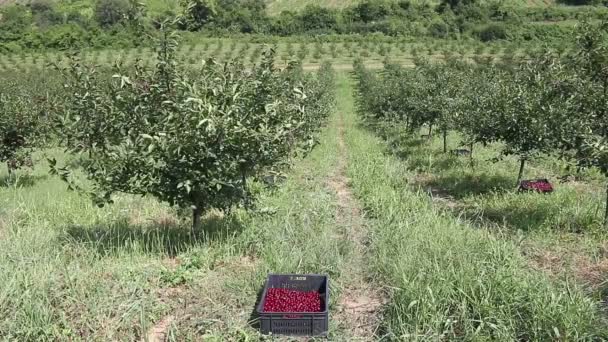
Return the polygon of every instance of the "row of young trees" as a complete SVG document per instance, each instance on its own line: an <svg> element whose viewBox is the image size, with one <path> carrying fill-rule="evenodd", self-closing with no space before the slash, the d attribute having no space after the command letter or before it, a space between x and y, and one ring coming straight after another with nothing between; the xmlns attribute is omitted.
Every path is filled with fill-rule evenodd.
<svg viewBox="0 0 608 342"><path fill-rule="evenodd" d="M472 150L474 144L504 143L503 154L517 156L520 161L518 184L521 179L526 162L541 154L555 154L581 167L595 167L608 177L608 92L608 21L597 25L583 24L577 37L577 53L567 57L559 57L548 53L526 62L514 64L472 64L462 60L451 59L443 63L418 62L414 71L387 62L383 72L377 75L365 69L360 61L355 66L358 82L358 103L360 111L371 122L401 122L412 132L416 132L423 126L429 127L429 136L436 127L444 137L444 152L447 152L447 132L453 130L460 132ZM608 208L607 204L605 224L608 228Z"/></svg>
<svg viewBox="0 0 608 342"><path fill-rule="evenodd" d="M230 40L228 45L223 39L216 42L204 41L203 43L183 45L177 53L177 58L189 61L193 64L209 55L217 60L224 61L236 58L248 58L252 61L258 61L261 57L264 45L271 45L276 47L277 53L281 59L306 59L321 60L325 58L335 59L346 56L350 57L359 56L366 58L376 55L386 57L402 58L417 57L427 55L475 55L479 58L488 58L493 57L511 60L535 54L538 50L537 46L529 45L495 44L490 46L472 41L466 42L462 41L457 45L450 44L445 41L433 40L426 43L413 43L402 39L382 40L375 36L345 36L343 41L330 39L326 42L307 39L295 40L267 39L267 43L257 43L243 42L238 39ZM52 63L67 63L70 53L32 54L14 54L0 55L0 69L7 70L21 69L25 71L34 67L42 68ZM107 51L98 50L85 53L82 58L88 62L98 64L111 64L117 57L130 64L139 58L144 63L154 63L154 55L152 49L140 47L135 49L130 49ZM563 54L567 53L567 45L563 45L552 47L556 53Z"/></svg>
<svg viewBox="0 0 608 342"><path fill-rule="evenodd" d="M303 73L301 65L293 64L281 70L274 67L274 51L268 50L259 64L247 68L237 61L221 64L209 59L197 69L179 64L176 58L177 40L172 33L165 32L157 50L159 62L151 68L140 64L127 68L117 65L111 71L87 66L74 57L69 67L59 69L65 82L60 96L44 111L48 118L33 115L34 111L24 120L16 110L7 111L0 107L1 123L13 128L10 133L0 131L0 155L12 169L15 156L26 155L35 147L42 147L37 138L53 131L54 143L66 147L70 153L83 156L79 166L90 182L80 183L70 167L50 159L52 172L68 182L70 188L88 193L99 206L109 202L115 192L154 196L160 200L184 208L192 208L194 228L199 226L202 214L209 208L226 208L243 201L248 202L251 196L247 186L247 180L286 166L294 156L309 152L316 143L316 136L333 107L333 72L330 65L324 64L317 75ZM37 122L45 122L48 126L38 129ZM16 143L5 143L14 134Z"/></svg>
<svg viewBox="0 0 608 342"><path fill-rule="evenodd" d="M7 165L9 176L12 176L13 171L25 166L30 166L32 162L31 153L36 147L47 145L52 125L52 113L60 91L60 82L45 78L41 78L33 73L22 73L13 71L3 75L4 79L0 86L0 163Z"/></svg>

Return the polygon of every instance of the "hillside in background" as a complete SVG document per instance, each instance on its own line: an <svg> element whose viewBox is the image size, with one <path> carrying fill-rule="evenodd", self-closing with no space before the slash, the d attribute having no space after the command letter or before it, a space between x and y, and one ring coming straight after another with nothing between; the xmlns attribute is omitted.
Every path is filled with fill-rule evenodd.
<svg viewBox="0 0 608 342"><path fill-rule="evenodd" d="M302 9L308 5L316 5L329 8L343 9L359 2L359 0L266 0L269 15L270 14L277 14L283 11L297 11ZM162 13L167 10L176 10L179 6L179 1L171 0L142 0L141 2L145 3L149 11L154 14ZM58 0L54 1L50 0L48 1L55 3L60 7L69 8L77 8L89 13L93 5L94 0ZM549 6L555 4L555 0L507 0L500 3L517 6L531 6L536 7ZM27 0L0 0L0 5L30 2ZM431 0L414 0L413 3L428 3L435 4L439 1ZM492 1L480 1L489 3Z"/></svg>
<svg viewBox="0 0 608 342"><path fill-rule="evenodd" d="M485 43L492 41L527 42L546 45L561 45L573 37L574 25L581 20L598 20L608 13L607 0L506 0L502 2L483 0L305 0L188 0L188 11L182 8L184 1L162 0L4 0L4 6L0 7L0 54L22 53L26 51L131 48L148 46L166 21L175 23L174 28L187 34L190 40L199 40L203 37L230 37L244 35L283 37L305 36L318 37L357 35L377 35L414 40L439 39L461 40L471 39ZM553 4L549 1L559 1L560 5ZM563 3L586 6L567 6ZM19 2L27 6L14 5Z"/></svg>
<svg viewBox="0 0 608 342"><path fill-rule="evenodd" d="M269 14L276 14L286 10L300 10L308 5L317 5L330 8L344 8L359 2L358 0L267 0ZM506 0L499 3L517 6L524 6L541 7L554 5L556 1L550 0ZM440 1L430 0L414 0L413 3L425 3L436 4ZM484 2L490 3L493 1L479 1L483 3Z"/></svg>

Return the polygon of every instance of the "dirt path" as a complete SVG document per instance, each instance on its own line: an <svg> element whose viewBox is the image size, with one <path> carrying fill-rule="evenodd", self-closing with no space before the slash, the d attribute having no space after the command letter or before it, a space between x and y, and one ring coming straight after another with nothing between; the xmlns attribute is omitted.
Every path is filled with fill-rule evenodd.
<svg viewBox="0 0 608 342"><path fill-rule="evenodd" d="M332 309L331 318L333 334L338 341L373 341L377 339L377 331L381 321L381 310L386 298L369 277L370 273L367 265L368 241L368 230L362 208L351 190L347 176L348 160L348 146L345 140L345 132L350 123L345 121L342 114L337 114L333 119L332 125L337 133L326 153L332 159L326 164L335 165L334 170L329 167L315 177L314 182L321 186L313 191L322 191L325 195L328 188L335 196L335 207L334 220L330 216L323 223L328 233L327 237L346 245L341 266L340 276L332 279L333 284L341 290L335 306ZM257 265L256 260L236 256L214 266L213 270L198 274L195 279L171 294L162 293L158 296L165 299L170 307L165 316L161 318L145 332L144 338L148 341L166 341L169 333L179 337L196 336L231 338L243 334L243 328L248 326L255 300L251 295L242 291L239 286L248 286L255 273L262 271ZM301 339L274 337L276 341L303 341L309 339ZM302 179L302 184L309 181ZM310 243L317 243L312 238ZM309 167L317 167L314 163Z"/></svg>
<svg viewBox="0 0 608 342"><path fill-rule="evenodd" d="M349 261L340 278L342 293L339 299L335 319L341 329L351 335L352 340L363 341L369 341L374 340L380 321L380 313L384 300L382 293L373 286L367 274L365 255L367 249L366 245L367 235L360 205L354 197L349 185L349 181L346 174L346 169L348 164L347 153L347 147L344 141L344 122L340 113L338 124L338 161L336 170L328 182L328 186L336 193L338 208L336 215L336 220L342 238L352 243L352 250L349 256Z"/></svg>
<svg viewBox="0 0 608 342"><path fill-rule="evenodd" d="M164 342L170 326L174 319L175 318L171 315L165 317L153 326L148 332L145 341L150 342Z"/></svg>

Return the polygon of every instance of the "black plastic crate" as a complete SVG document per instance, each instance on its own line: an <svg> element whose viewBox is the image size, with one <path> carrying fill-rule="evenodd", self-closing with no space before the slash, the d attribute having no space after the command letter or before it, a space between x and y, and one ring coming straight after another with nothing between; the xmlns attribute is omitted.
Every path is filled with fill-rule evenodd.
<svg viewBox="0 0 608 342"><path fill-rule="evenodd" d="M523 192L527 192L532 191L543 193L551 193L554 189L552 185L548 179L534 179L530 180L523 180L520 182L519 191ZM534 184L540 184L540 186Z"/></svg>
<svg viewBox="0 0 608 342"><path fill-rule="evenodd" d="M327 336L329 316L328 312L329 294L328 279L327 275L307 274L269 274L263 290L261 299L256 310L259 316L261 334L274 334L294 336ZM303 291L316 291L321 294L321 300L322 312L263 312L264 305L269 288L282 288Z"/></svg>

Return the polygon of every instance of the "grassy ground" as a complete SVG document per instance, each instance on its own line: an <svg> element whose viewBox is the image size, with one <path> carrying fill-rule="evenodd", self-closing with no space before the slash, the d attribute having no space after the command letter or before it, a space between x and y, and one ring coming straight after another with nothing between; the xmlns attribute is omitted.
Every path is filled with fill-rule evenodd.
<svg viewBox="0 0 608 342"><path fill-rule="evenodd" d="M516 191L516 181L519 164L515 157L496 158L500 156L501 144L474 147L473 166L469 157L458 157L443 153L442 139L436 137L430 141L402 137L393 127L389 142L394 153L407 161L407 167L412 174L408 185L430 195L435 206L472 225L486 229L499 237L513 241L520 247L532 266L558 278L575 281L600 300L608 294L608 273L607 244L608 233L602 226L605 197L605 179L595 170L588 170L563 178L568 173L573 174L575 170L568 170L566 164L551 156L540 157L527 163L523 179L548 178L556 188L552 194L546 195L533 193L523 194ZM452 133L448 138L449 149L465 148L459 144L460 138Z"/></svg>
<svg viewBox="0 0 608 342"><path fill-rule="evenodd" d="M206 217L205 234L197 239L190 238L188 223L177 211L150 198L119 196L114 205L101 209L92 207L88 200L66 190L60 181L47 177L44 162L16 184L0 186L0 338L10 340L155 340L165 337L169 340L247 341L264 339L255 330L254 306L267 272L326 273L331 277L330 340L340 341L373 340L417 340L459 339L464 340L585 340L606 338L605 324L597 308L598 292L586 290L579 282L536 269L525 252L531 250L522 241L528 241L544 252L550 243L561 246L559 229L554 233L533 221L544 241L524 232L524 240L512 239L510 234L495 234L511 227L505 223L495 230L479 225L431 200L418 184L420 169L435 175L435 157L430 158L419 149L401 158L388 151L384 142L358 125L354 114L351 80L343 73L338 80L338 108L322 138L322 144L306 159L298 160L283 184L275 190L257 186L260 197L257 210L249 213L239 209L228 215L213 212ZM594 234L566 235L586 238L589 246L575 239L574 248L596 246ZM525 196L528 203L546 206L551 197ZM484 206L495 200L478 195ZM61 156L58 150L45 153ZM452 201L466 203L466 197Z"/></svg>
<svg viewBox="0 0 608 342"><path fill-rule="evenodd" d="M66 191L62 182L47 177L44 161L28 176L22 173L17 185L3 185L0 189L0 281L0 336L10 340L78 339L95 340L129 340L142 339L160 329L171 340L257 340L253 308L267 272L326 273L331 277L332 314L343 318L332 320L330 334L334 340L351 340L353 333L366 334L353 325L360 315L354 310L350 314L348 308L361 300L353 295L365 283L360 241L346 236L355 223L364 228L363 218L356 216L355 205L343 191L346 182L335 170L339 169L338 120L335 116L322 138L322 143L308 158L298 161L285 183L277 189L258 188L261 197L257 211L247 213L239 209L229 215L209 214L204 237L193 240L188 234L188 222L180 219L179 212L150 198L120 196L114 205L101 209L93 207L87 199ZM344 288L354 292L343 297ZM61 156L58 151L46 152Z"/></svg>
<svg viewBox="0 0 608 342"><path fill-rule="evenodd" d="M513 186L515 179L504 179L499 167L494 166L499 181L478 171L477 178L471 179L455 159L441 158L425 149L413 149L406 140L396 138L388 144L382 143L368 132L354 128L356 120L352 117L346 121L352 123L347 138L352 160L349 172L355 192L373 220L371 224L375 256L374 265L391 291L392 300L388 306L384 326L385 333L397 339L447 340L588 340L606 337L605 320L599 309L600 298L587 292L575 282L557 280L531 266L525 250L518 244L473 223L458 213L446 210L447 206L434 203L418 182L422 174L451 176L443 184L459 189L461 194L467 194L484 186L490 194L493 186ZM521 203L519 208L526 208L529 214L542 213L552 198L526 194L517 200L515 194L511 194L510 201L500 201L503 205ZM520 220L537 229L542 228L538 221L506 209L502 217ZM544 239L558 243L561 229L553 227L544 229ZM401 148L401 157L386 155L391 145ZM563 218L577 211L576 207L564 209ZM394 138L398 133L394 126L389 137ZM434 152L439 144L434 144L428 148ZM500 224L505 230L511 227L506 224ZM468 179L470 183L460 184ZM546 216L548 220L557 218ZM345 106L351 108L352 102Z"/></svg>

